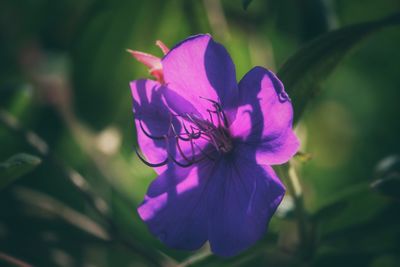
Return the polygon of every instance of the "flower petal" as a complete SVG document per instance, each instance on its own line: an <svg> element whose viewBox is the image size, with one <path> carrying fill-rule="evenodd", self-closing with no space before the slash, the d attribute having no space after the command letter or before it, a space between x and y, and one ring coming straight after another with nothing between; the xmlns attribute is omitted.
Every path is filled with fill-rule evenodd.
<svg viewBox="0 0 400 267"><path fill-rule="evenodd" d="M232 120L236 111L238 92L234 65L228 53L224 47L213 40L210 35L198 35L189 38L183 41L172 49L162 60L164 80L168 87L196 106L196 109L202 114L204 118L208 118L207 109L211 107L210 102L202 98L220 102L228 117Z"/></svg>
<svg viewBox="0 0 400 267"><path fill-rule="evenodd" d="M127 49L127 50L136 60L140 62L146 66L151 70L152 69L161 69L162 67L160 58L150 54L138 51Z"/></svg>
<svg viewBox="0 0 400 267"><path fill-rule="evenodd" d="M164 82L163 77L163 73L162 68L161 59L153 55L138 51L127 49L127 50L135 59L143 64L149 68L149 71L151 75L155 77L158 82L162 83Z"/></svg>
<svg viewBox="0 0 400 267"><path fill-rule="evenodd" d="M277 138L270 140L261 144L243 143L238 149L243 157L247 157L256 154L256 162L259 164L277 165L282 164L286 162L293 157L298 150L299 146L299 141L296 135L292 130L288 130L287 132L281 135Z"/></svg>
<svg viewBox="0 0 400 267"><path fill-rule="evenodd" d="M249 150L247 154L252 154L257 149L257 162L261 164L281 164L289 160L296 152L299 146L299 143L292 129L293 110L291 102L284 89L283 85L277 77L271 72L261 67L255 67L246 74L239 83L239 107L237 112L236 119L231 126L231 131L234 136L240 138L245 145L242 149Z"/></svg>
<svg viewBox="0 0 400 267"><path fill-rule="evenodd" d="M199 164L189 168L182 168L175 166L171 166L154 180L150 186L144 201L138 208L138 213L148 226L150 231L164 243L172 248L193 250L199 248L208 239L215 254L226 257L233 256L244 250L260 239L267 229L267 224L283 197L285 191L284 187L275 174L271 167L257 165L254 160L236 157L232 160L221 159L217 162L203 161Z"/></svg>
<svg viewBox="0 0 400 267"><path fill-rule="evenodd" d="M248 248L261 238L267 229L267 225L271 217L284 196L285 190L283 185L279 180L271 167L264 165L257 165L254 160L250 160L243 158L237 158L233 161L229 161L221 162L220 166L213 174L212 181L209 187L208 197L209 213L209 239L212 251L216 254L225 257L233 256Z"/></svg>
<svg viewBox="0 0 400 267"><path fill-rule="evenodd" d="M169 168L156 179L150 186L146 197L143 203L138 207L138 213L148 226L150 231L163 242L169 246L174 248L192 250L197 249L203 245L207 239L207 202L203 201L206 185L206 178L212 170L212 165L208 161L190 168Z"/></svg>

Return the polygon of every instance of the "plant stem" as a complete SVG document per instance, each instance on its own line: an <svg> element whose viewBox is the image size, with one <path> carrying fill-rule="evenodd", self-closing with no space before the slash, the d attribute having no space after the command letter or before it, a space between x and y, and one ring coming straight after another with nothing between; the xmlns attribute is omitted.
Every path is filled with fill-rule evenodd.
<svg viewBox="0 0 400 267"><path fill-rule="evenodd" d="M298 176L293 166L288 163L283 165L279 168L281 175L285 178L289 194L292 196L294 202L295 208L295 212L297 223L297 227L298 229L300 242L299 243L299 247L302 257L306 259L308 258L311 252L311 248L310 235L308 228L307 221L307 215L306 211L304 207L303 193L300 181Z"/></svg>
<svg viewBox="0 0 400 267"><path fill-rule="evenodd" d="M204 250L195 254L195 255L189 257L182 262L177 265L176 267L187 267L204 260L210 256L212 255L212 254L209 248L208 248Z"/></svg>

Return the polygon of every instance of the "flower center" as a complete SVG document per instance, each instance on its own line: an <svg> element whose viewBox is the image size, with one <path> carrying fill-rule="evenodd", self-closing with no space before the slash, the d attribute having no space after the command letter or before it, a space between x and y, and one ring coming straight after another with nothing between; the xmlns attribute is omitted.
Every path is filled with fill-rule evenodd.
<svg viewBox="0 0 400 267"><path fill-rule="evenodd" d="M218 121L215 121L215 115L212 114L212 111L208 111L210 116L210 120L199 119L195 117L191 116L188 117L190 121L194 124L195 128L201 136L209 141L215 148L219 152L224 154L229 152L233 149L232 139L228 129L228 126L226 120L225 115L222 110L218 111L215 111L216 116Z"/></svg>
<svg viewBox="0 0 400 267"><path fill-rule="evenodd" d="M230 135L228 129L227 129L223 127L220 127L216 129L217 130L213 133L213 137L216 142L214 142L218 145L216 146L217 150L222 152L223 153L227 153L231 151L233 147L232 142L231 136Z"/></svg>
<svg viewBox="0 0 400 267"><path fill-rule="evenodd" d="M206 119L192 113L176 114L170 114L171 119L167 133L161 136L155 136L146 131L141 122L139 121L141 129L146 136L155 140L164 140L166 149L168 156L163 162L157 163L151 163L147 161L137 152L140 159L149 166L154 167L159 167L167 164L171 161L182 167L188 167L206 158L215 160L215 154L210 151L209 146L204 145L204 141L212 145L219 154L228 154L233 148L232 138L229 132L227 118L220 104L216 101L200 97L210 102L212 107L207 110L209 118Z"/></svg>

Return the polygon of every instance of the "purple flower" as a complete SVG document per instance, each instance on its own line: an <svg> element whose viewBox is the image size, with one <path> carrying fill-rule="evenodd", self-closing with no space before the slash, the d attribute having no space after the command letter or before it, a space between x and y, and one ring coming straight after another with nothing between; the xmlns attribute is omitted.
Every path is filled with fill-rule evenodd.
<svg viewBox="0 0 400 267"><path fill-rule="evenodd" d="M163 78L156 81L145 79L132 81L130 85L133 97L133 107L139 145L144 156L137 154L148 165L153 167L159 176L150 184L144 200L138 209L139 215L148 226L150 231L164 243L173 248L192 250L198 249L208 240L215 254L227 257L235 255L252 245L264 235L268 222L285 194L285 188L270 165L282 164L288 161L298 149L299 142L292 130L292 122L293 112L290 100L278 78L272 72L261 67L252 68L237 84L234 64L225 48L214 41L210 35L197 35L184 40L173 48L161 60L161 72Z"/></svg>

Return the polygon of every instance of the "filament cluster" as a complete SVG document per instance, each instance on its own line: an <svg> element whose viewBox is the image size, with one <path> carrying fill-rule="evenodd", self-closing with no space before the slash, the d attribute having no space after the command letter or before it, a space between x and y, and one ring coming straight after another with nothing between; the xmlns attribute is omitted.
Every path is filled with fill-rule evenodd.
<svg viewBox="0 0 400 267"><path fill-rule="evenodd" d="M171 112L168 130L165 134L159 136L153 135L146 130L141 120L139 120L140 130L150 139L162 141L167 153L166 159L161 162L153 163L148 161L136 150L138 157L147 165L151 167L160 167L172 162L181 167L188 167L205 159L216 160L216 155L229 153L233 149L232 139L228 127L228 121L220 103L213 100L201 97L201 99L208 101L211 105L207 110L208 118L203 118L195 114L191 113L175 114ZM216 151L219 153L214 153Z"/></svg>

